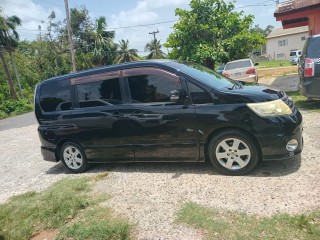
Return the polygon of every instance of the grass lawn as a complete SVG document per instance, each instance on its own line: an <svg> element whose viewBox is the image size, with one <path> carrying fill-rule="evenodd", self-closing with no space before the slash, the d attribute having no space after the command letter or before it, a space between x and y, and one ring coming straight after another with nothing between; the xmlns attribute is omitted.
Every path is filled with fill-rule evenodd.
<svg viewBox="0 0 320 240"><path fill-rule="evenodd" d="M259 239L281 239L285 240L290 239L320 239L320 211L315 211L306 215L299 215L277 214L270 217L264 217L253 215L248 215L244 213L225 211L220 211L208 208L192 203L186 203L178 213L177 222L186 224L202 231L206 239L250 239L254 240Z"/></svg>
<svg viewBox="0 0 320 240"><path fill-rule="evenodd" d="M67 179L58 182L46 190L40 193L30 192L12 198L6 203L0 205L0 239L16 239L18 240L29 239L44 232L56 232L56 239L129 239L130 225L124 220L114 216L111 209L99 206L99 202L106 199L106 196L93 196L91 189L93 183L107 177L105 173L100 176L91 179L87 178Z"/></svg>
<svg viewBox="0 0 320 240"><path fill-rule="evenodd" d="M281 67L292 66L292 64L288 61L290 60L272 60L270 61L259 61L259 65L256 67L261 68L270 68Z"/></svg>
<svg viewBox="0 0 320 240"><path fill-rule="evenodd" d="M287 92L287 95L291 97L293 99L295 106L299 108L299 109L315 111L320 112L320 100L311 100L306 97L302 96L299 92L295 91L296 92Z"/></svg>

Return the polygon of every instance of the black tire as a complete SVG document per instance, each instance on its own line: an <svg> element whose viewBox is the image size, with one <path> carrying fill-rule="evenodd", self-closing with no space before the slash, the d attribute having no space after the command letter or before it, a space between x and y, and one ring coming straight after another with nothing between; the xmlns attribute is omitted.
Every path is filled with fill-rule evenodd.
<svg viewBox="0 0 320 240"><path fill-rule="evenodd" d="M83 172L87 170L89 166L86 156L82 148L82 147L75 143L71 142L67 142L62 145L62 146L60 150L60 158L63 164L70 172L75 173L79 173Z"/></svg>
<svg viewBox="0 0 320 240"><path fill-rule="evenodd" d="M219 133L212 137L208 145L207 154L211 163L215 169L224 174L231 175L243 175L255 168L259 161L259 156L256 145L250 137L243 133L239 131L235 130L228 130Z"/></svg>

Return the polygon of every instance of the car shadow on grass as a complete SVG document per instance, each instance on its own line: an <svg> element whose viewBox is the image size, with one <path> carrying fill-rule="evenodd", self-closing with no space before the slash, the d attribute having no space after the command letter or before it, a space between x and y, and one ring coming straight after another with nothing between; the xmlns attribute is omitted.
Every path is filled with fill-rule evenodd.
<svg viewBox="0 0 320 240"><path fill-rule="evenodd" d="M150 173L171 173L173 174L172 178L177 178L184 174L192 174L223 175L215 170L210 164L202 163L150 163L123 163L115 164L117 163L101 164L94 164L84 173L87 175L99 173L107 171L112 172L139 173L137 172ZM262 162L252 171L245 175L251 177L274 177L285 176L296 172L300 169L301 165L301 156L296 156L294 159L278 161L268 161ZM60 162L46 171L46 174L71 174Z"/></svg>

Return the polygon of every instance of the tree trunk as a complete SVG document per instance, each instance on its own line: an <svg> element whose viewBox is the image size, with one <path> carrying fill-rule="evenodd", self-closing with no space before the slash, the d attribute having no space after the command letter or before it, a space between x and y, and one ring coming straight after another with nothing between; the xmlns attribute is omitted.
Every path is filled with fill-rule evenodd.
<svg viewBox="0 0 320 240"><path fill-rule="evenodd" d="M206 67L211 69L214 70L215 64L216 63L212 60L208 58L207 58L204 63L204 64Z"/></svg>
<svg viewBox="0 0 320 240"><path fill-rule="evenodd" d="M9 72L8 66L4 57L4 55L2 49L0 49L0 57L2 61L4 67L7 80L9 84L10 90L10 94L12 99L17 100L18 100L15 89L14 88L13 80L12 79Z"/></svg>
<svg viewBox="0 0 320 240"><path fill-rule="evenodd" d="M25 98L24 97L21 86L19 77L17 69L13 55L11 51L9 51L9 54L11 59L12 65L14 69L15 77L16 77L19 89L21 98Z"/></svg>

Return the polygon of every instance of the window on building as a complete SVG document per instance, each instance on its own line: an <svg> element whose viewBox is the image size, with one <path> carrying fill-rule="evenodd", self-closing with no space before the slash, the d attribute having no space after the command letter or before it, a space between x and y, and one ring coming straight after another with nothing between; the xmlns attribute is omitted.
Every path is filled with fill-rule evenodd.
<svg viewBox="0 0 320 240"><path fill-rule="evenodd" d="M281 54L277 54L277 58L284 58L285 54L284 56L284 53L279 53Z"/></svg>
<svg viewBox="0 0 320 240"><path fill-rule="evenodd" d="M288 44L288 39L283 39L285 40L279 40L278 42L278 46L280 47L289 45Z"/></svg>
<svg viewBox="0 0 320 240"><path fill-rule="evenodd" d="M301 39L301 41L305 41L306 40L306 36L302 36Z"/></svg>

